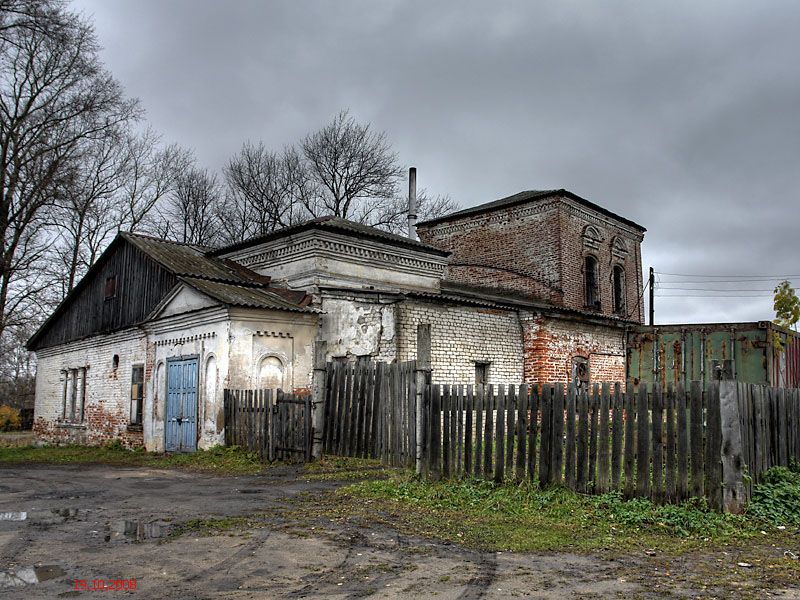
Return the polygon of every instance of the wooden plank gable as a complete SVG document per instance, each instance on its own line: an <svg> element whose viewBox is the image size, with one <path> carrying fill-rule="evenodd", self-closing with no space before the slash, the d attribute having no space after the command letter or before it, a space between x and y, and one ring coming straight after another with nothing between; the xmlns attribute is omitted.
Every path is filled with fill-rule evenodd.
<svg viewBox="0 0 800 600"><path fill-rule="evenodd" d="M98 334L111 332L141 323L178 282L177 277L121 236L109 246L102 256L28 343L29 350L33 350L61 344Z"/></svg>

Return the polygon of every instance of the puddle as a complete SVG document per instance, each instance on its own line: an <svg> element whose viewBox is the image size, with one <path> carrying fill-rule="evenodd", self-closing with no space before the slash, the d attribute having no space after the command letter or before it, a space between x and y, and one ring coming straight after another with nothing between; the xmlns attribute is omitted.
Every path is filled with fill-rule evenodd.
<svg viewBox="0 0 800 600"><path fill-rule="evenodd" d="M0 571L0 589L5 588L20 587L35 584L59 577L63 576L67 573L58 565L40 565L42 566L22 567L5 571Z"/></svg>
<svg viewBox="0 0 800 600"><path fill-rule="evenodd" d="M255 489L249 488L251 489L240 489L236 490L240 493L245 494L257 494L264 493L265 490L261 489Z"/></svg>
<svg viewBox="0 0 800 600"><path fill-rule="evenodd" d="M133 520L124 520L111 523L107 528L106 541L133 541L138 542L150 539L160 539L168 536L172 529L172 524L163 521L145 522Z"/></svg>
<svg viewBox="0 0 800 600"><path fill-rule="evenodd" d="M62 523L69 519L76 518L79 514L79 509L71 508L63 508L59 509L39 510L12 512L6 512L0 513L0 521L27 521L31 524L36 525L50 525Z"/></svg>
<svg viewBox="0 0 800 600"><path fill-rule="evenodd" d="M0 514L0 521L26 521L28 512L4 512Z"/></svg>

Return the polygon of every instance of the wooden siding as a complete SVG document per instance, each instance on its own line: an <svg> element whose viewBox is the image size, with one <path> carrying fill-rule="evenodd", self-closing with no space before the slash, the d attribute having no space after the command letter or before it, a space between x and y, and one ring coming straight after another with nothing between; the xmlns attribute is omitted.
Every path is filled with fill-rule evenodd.
<svg viewBox="0 0 800 600"><path fill-rule="evenodd" d="M118 243L111 247L108 255L102 258L80 283L73 293L57 310L51 319L32 340L31 350L62 344L93 335L122 329L142 322L177 283L176 277L124 239L120 239ZM117 277L115 297L106 300L106 280L110 277Z"/></svg>

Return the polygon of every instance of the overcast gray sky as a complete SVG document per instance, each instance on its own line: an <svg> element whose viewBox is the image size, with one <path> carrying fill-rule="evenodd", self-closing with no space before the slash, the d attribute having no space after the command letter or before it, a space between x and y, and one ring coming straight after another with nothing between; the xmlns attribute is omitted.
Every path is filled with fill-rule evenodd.
<svg viewBox="0 0 800 600"><path fill-rule="evenodd" d="M327 122L342 109L386 132L405 165L418 167L420 185L469 207L526 189L566 188L648 227L643 248L644 264L666 274L799 276L792 283L800 285L800 244L797 237L800 141L800 2L745 2L592 2L348 1L76 0L73 5L94 20L106 64L131 95L141 98L151 125L169 140L194 149L201 164L217 170L247 140L260 140L277 149ZM657 293L656 308L657 323L772 319L771 281L740 281L663 275ZM762 296L742 298L686 298L704 293ZM766 291L745 292L685 291L668 287Z"/></svg>

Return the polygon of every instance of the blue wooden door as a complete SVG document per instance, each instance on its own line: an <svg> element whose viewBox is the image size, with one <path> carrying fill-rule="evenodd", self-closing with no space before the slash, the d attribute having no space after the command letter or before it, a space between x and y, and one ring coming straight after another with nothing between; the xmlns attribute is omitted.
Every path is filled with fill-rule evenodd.
<svg viewBox="0 0 800 600"><path fill-rule="evenodd" d="M196 358L190 359L176 359L168 360L167 395L165 434L165 448L167 452L192 452L196 450L197 430L197 385L198 363Z"/></svg>

